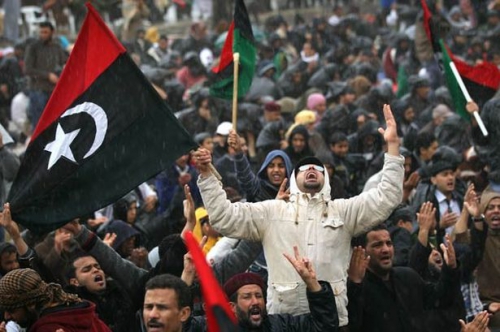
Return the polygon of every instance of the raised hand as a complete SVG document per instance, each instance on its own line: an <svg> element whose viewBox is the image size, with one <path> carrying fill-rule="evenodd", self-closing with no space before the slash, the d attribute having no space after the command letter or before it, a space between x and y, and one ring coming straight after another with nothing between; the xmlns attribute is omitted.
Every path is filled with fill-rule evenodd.
<svg viewBox="0 0 500 332"><path fill-rule="evenodd" d="M301 257L297 246L293 246L294 253L294 257L288 254L284 253L283 254L292 265L305 283L309 291L316 292L321 290L321 286L317 280L315 271L309 259L305 257Z"/></svg>
<svg viewBox="0 0 500 332"><path fill-rule="evenodd" d="M242 151L241 140L239 136L234 129L231 129L228 136L228 145L232 148L233 148L236 153L241 153Z"/></svg>
<svg viewBox="0 0 500 332"><path fill-rule="evenodd" d="M191 193L189 185L185 184L183 190L184 188L185 199L183 202L184 213L184 217L185 217L187 222L192 223L196 223L195 210L195 204L193 199Z"/></svg>
<svg viewBox="0 0 500 332"><path fill-rule="evenodd" d="M483 311L478 314L475 317L473 321L467 324L462 320L461 319L459 320L461 327L461 332L484 332L488 330L489 316L489 315L487 311Z"/></svg>
<svg viewBox="0 0 500 332"><path fill-rule="evenodd" d="M383 135L384 139L388 144L391 143L396 143L399 145L400 140L397 133L397 126L396 121L392 113L390 106L386 103L383 108L383 111L386 124L386 129L380 128L377 130Z"/></svg>
<svg viewBox="0 0 500 332"><path fill-rule="evenodd" d="M417 220L419 227L420 230L424 230L429 232L435 228L436 217L435 212L436 214L436 208L434 207L432 202L424 202L421 206L420 210L417 214Z"/></svg>
<svg viewBox="0 0 500 332"><path fill-rule="evenodd" d="M351 281L355 283L362 283L369 263L370 257L365 255L365 250L362 246L358 246L353 248L353 252L351 258L348 270L348 276Z"/></svg>
<svg viewBox="0 0 500 332"><path fill-rule="evenodd" d="M21 237L19 228L16 222L13 221L11 217L10 206L9 202L4 204L4 209L0 214L0 226L3 226L5 229L10 235L14 240Z"/></svg>
<svg viewBox="0 0 500 332"><path fill-rule="evenodd" d="M211 153L206 149L204 148L199 148L191 154L194 158L195 163L196 161L196 166L201 175L205 177L210 175L211 171L210 170L210 165L212 161Z"/></svg>
<svg viewBox="0 0 500 332"><path fill-rule="evenodd" d="M457 266L455 251L449 234L445 234L445 239L446 245L442 243L441 245L440 243L440 247L443 253L445 262L446 262L447 266L451 268L451 269L455 269Z"/></svg>
<svg viewBox="0 0 500 332"><path fill-rule="evenodd" d="M116 233L107 233L104 238L103 241L103 243L110 247L112 247L115 241L116 241L117 235Z"/></svg>
<svg viewBox="0 0 500 332"><path fill-rule="evenodd" d="M471 183L468 187L466 193L464 197L464 206L472 217L477 218L480 216L480 212L478 203L479 199L475 191L475 188L473 183Z"/></svg>
<svg viewBox="0 0 500 332"><path fill-rule="evenodd" d="M288 201L290 197L290 188L287 189L286 186L288 180L286 177L281 184L277 195L276 198L276 199L281 200Z"/></svg>
<svg viewBox="0 0 500 332"><path fill-rule="evenodd" d="M62 227L62 228L66 230L75 236L81 231L83 226L77 221L79 220L74 220L70 222Z"/></svg>

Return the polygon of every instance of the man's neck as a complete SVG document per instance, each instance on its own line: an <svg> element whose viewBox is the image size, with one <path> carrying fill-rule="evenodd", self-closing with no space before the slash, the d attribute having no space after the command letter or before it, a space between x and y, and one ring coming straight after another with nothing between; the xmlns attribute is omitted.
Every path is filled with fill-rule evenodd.
<svg viewBox="0 0 500 332"><path fill-rule="evenodd" d="M389 281L390 277L390 270L388 271L378 272L370 268L368 268L369 271L379 278L384 281Z"/></svg>

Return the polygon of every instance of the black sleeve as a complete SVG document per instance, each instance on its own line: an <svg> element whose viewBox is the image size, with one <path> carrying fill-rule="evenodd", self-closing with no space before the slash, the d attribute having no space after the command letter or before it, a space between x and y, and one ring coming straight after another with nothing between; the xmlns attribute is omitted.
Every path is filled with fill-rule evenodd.
<svg viewBox="0 0 500 332"><path fill-rule="evenodd" d="M428 265L428 258L432 251L430 246L425 247L417 240L410 253L408 266L414 270L420 275L422 279L426 279L426 273Z"/></svg>
<svg viewBox="0 0 500 332"><path fill-rule="evenodd" d="M470 246L470 250L465 253L460 259L461 266L462 272L462 276L467 279L474 271L481 261L483 256L485 246L487 231L485 230L481 231L472 226L470 230L471 239Z"/></svg>
<svg viewBox="0 0 500 332"><path fill-rule="evenodd" d="M347 285L348 307L347 305L349 324L349 332L363 332L362 328L363 326L363 309L364 305L363 288L363 283L355 283L349 280L347 281Z"/></svg>
<svg viewBox="0 0 500 332"><path fill-rule="evenodd" d="M281 328L276 330L304 332L324 332L329 331L336 332L339 328L339 322L335 299L332 289L329 283L324 281L319 281L322 288L319 292L311 292L307 291L307 296L309 303L310 313L296 316L286 315L276 315L278 319L274 320L274 323L282 324Z"/></svg>
<svg viewBox="0 0 500 332"><path fill-rule="evenodd" d="M459 292L460 294L460 267L451 270L446 264L443 264L439 281L436 283L425 283L423 295L424 305L426 309L442 308L446 308L452 305Z"/></svg>

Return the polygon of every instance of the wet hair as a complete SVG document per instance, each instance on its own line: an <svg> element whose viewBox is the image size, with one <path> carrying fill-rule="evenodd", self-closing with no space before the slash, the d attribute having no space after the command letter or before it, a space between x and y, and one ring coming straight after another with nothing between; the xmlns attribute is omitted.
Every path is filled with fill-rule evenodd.
<svg viewBox="0 0 500 332"><path fill-rule="evenodd" d="M342 132L334 132L331 136L329 141L330 145L334 145L340 142L348 141L348 139L346 135Z"/></svg>
<svg viewBox="0 0 500 332"><path fill-rule="evenodd" d="M173 289L177 296L177 303L179 309L186 307L192 308L193 304L192 295L188 285L184 281L178 277L168 274L162 274L154 277L147 282L145 287L146 291L150 290L161 289Z"/></svg>
<svg viewBox="0 0 500 332"><path fill-rule="evenodd" d="M420 148L428 148L435 141L437 141L437 139L433 133L425 132L423 132L418 134L416 139L415 142L415 151L416 151L418 155L420 151Z"/></svg>
<svg viewBox="0 0 500 332"><path fill-rule="evenodd" d="M48 21L44 21L46 22L41 22L39 25L40 28L48 28L52 31L54 31L54 27L52 23Z"/></svg>
<svg viewBox="0 0 500 332"><path fill-rule="evenodd" d="M369 230L362 234L354 238L351 242L352 246L361 246L366 249L367 239L367 235L371 232L383 230L388 231L388 229L386 225L382 223L371 228Z"/></svg>

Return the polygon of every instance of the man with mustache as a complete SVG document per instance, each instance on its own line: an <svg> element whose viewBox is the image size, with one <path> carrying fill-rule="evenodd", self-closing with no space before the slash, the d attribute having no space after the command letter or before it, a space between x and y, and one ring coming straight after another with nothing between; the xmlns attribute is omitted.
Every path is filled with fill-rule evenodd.
<svg viewBox="0 0 500 332"><path fill-rule="evenodd" d="M460 277L453 246L450 237L446 234L446 244L441 244L445 262L443 266L439 281L435 284L424 282L417 272L408 267L393 267L394 249L390 234L385 225L378 225L359 238L362 245L354 249L349 268L349 280L348 284L350 331L394 332L409 331L407 332L429 331L426 321L426 310L449 307L452 303L455 295L460 293Z"/></svg>
<svg viewBox="0 0 500 332"><path fill-rule="evenodd" d="M307 297L311 313L295 316L284 314L268 315L266 308L265 294L266 288L264 281L259 275L252 273L243 273L235 275L224 284L224 289L237 318L240 331L290 331L294 330L306 332L311 331L338 331L338 318L333 293L329 282L318 281L311 262L306 258L300 256L297 247L294 247L294 257L284 254L297 271L301 278L307 286Z"/></svg>
<svg viewBox="0 0 500 332"><path fill-rule="evenodd" d="M388 145L382 179L377 188L352 198L331 200L329 179L323 164L317 158L309 157L302 160L295 166L294 172L290 178L290 200L270 200L254 203L230 203L220 185L209 169L211 158L209 151L200 148L194 154L200 174L198 186L210 218L212 227L225 236L262 242L269 272L267 295L267 308L270 314L285 313L296 315L308 313L306 286L289 265L284 263L281 256L282 251L294 245L314 263L318 279L328 281L334 292L341 327L346 326L348 322L347 311L346 273L351 249L350 242L353 237L386 220L392 211L402 201L402 186L404 173L403 164L404 159L399 153L399 139L395 121L389 106L385 105L384 110L387 129L379 129Z"/></svg>

